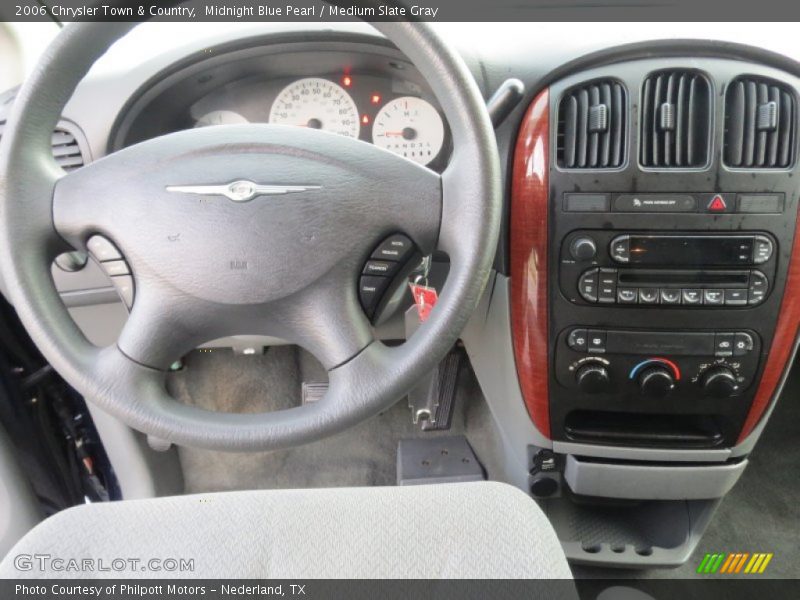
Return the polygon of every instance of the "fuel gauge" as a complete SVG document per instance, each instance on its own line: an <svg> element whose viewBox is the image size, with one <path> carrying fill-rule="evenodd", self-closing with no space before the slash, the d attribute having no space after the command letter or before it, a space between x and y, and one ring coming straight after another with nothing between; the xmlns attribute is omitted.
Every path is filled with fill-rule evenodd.
<svg viewBox="0 0 800 600"><path fill-rule="evenodd" d="M374 144L423 165L427 165L436 158L442 147L444 140L444 124L439 112L428 102L412 95L395 99L386 104L375 116L372 135Z"/></svg>

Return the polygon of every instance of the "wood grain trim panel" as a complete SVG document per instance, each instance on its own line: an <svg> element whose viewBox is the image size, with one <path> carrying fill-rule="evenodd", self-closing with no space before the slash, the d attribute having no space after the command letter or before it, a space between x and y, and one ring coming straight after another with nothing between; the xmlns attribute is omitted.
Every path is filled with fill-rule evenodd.
<svg viewBox="0 0 800 600"><path fill-rule="evenodd" d="M800 325L800 209L796 218L796 227L786 283L775 332L761 379L746 419L736 444L743 442L758 424L769 406L786 369L790 368L790 361Z"/></svg>
<svg viewBox="0 0 800 600"><path fill-rule="evenodd" d="M511 325L517 372L524 401L534 425L547 438L551 438L548 383L548 213L549 193L548 182L549 160L549 92L546 88L532 101L523 119L517 139L513 161L510 221Z"/></svg>

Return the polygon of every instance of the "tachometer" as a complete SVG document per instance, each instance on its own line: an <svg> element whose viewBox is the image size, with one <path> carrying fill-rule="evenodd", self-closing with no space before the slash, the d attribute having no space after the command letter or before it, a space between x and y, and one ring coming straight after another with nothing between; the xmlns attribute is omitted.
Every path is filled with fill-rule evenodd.
<svg viewBox="0 0 800 600"><path fill-rule="evenodd" d="M408 96L395 99L387 103L378 113L374 121L372 137L374 144L424 165L430 163L439 153L444 142L444 124L439 113L429 102L417 97Z"/></svg>
<svg viewBox="0 0 800 600"><path fill-rule="evenodd" d="M195 124L195 127L202 127L216 125L239 124L245 124L249 122L245 117L238 113L228 110L214 110L200 117Z"/></svg>
<svg viewBox="0 0 800 600"><path fill-rule="evenodd" d="M320 129L355 138L359 136L360 126L356 104L350 95L341 87L335 83L321 78L305 78L291 83L279 93L272 106L269 117L269 123L301 126Z"/></svg>

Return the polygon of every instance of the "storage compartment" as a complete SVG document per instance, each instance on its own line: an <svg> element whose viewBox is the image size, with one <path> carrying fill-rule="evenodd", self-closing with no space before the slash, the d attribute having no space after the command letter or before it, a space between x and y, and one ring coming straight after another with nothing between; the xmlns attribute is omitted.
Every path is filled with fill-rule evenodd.
<svg viewBox="0 0 800 600"><path fill-rule="evenodd" d="M724 438L718 417L707 415L650 414L582 410L578 410L569 413L566 418L564 428L567 438L573 441L613 445L641 446L669 448L710 448L720 445Z"/></svg>
<svg viewBox="0 0 800 600"><path fill-rule="evenodd" d="M601 566L634 568L678 567L690 557L717 507L719 500L670 501L606 501L581 497L566 493L563 497L545 501L543 507L555 529L570 562Z"/></svg>

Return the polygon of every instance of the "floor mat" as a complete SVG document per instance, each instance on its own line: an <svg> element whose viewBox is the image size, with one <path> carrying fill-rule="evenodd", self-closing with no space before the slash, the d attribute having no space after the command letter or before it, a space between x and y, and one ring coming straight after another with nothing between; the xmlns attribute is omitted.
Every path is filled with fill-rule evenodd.
<svg viewBox="0 0 800 600"><path fill-rule="evenodd" d="M471 369L464 368L459 378L458 399L450 432L422 432L411 423L411 415L405 398L383 413L340 434L312 444L281 451L253 453L229 453L179 448L187 493L233 490L388 485L395 485L397 446L400 439L424 436L466 435L479 459L490 474L495 470L497 441L496 430ZM230 350L200 351L188 355L184 369L172 375L169 384L172 395L182 402L211 410L234 412L263 412L300 405L302 381L325 382L325 371L310 355L292 346L271 347L263 356L234 356Z"/></svg>

